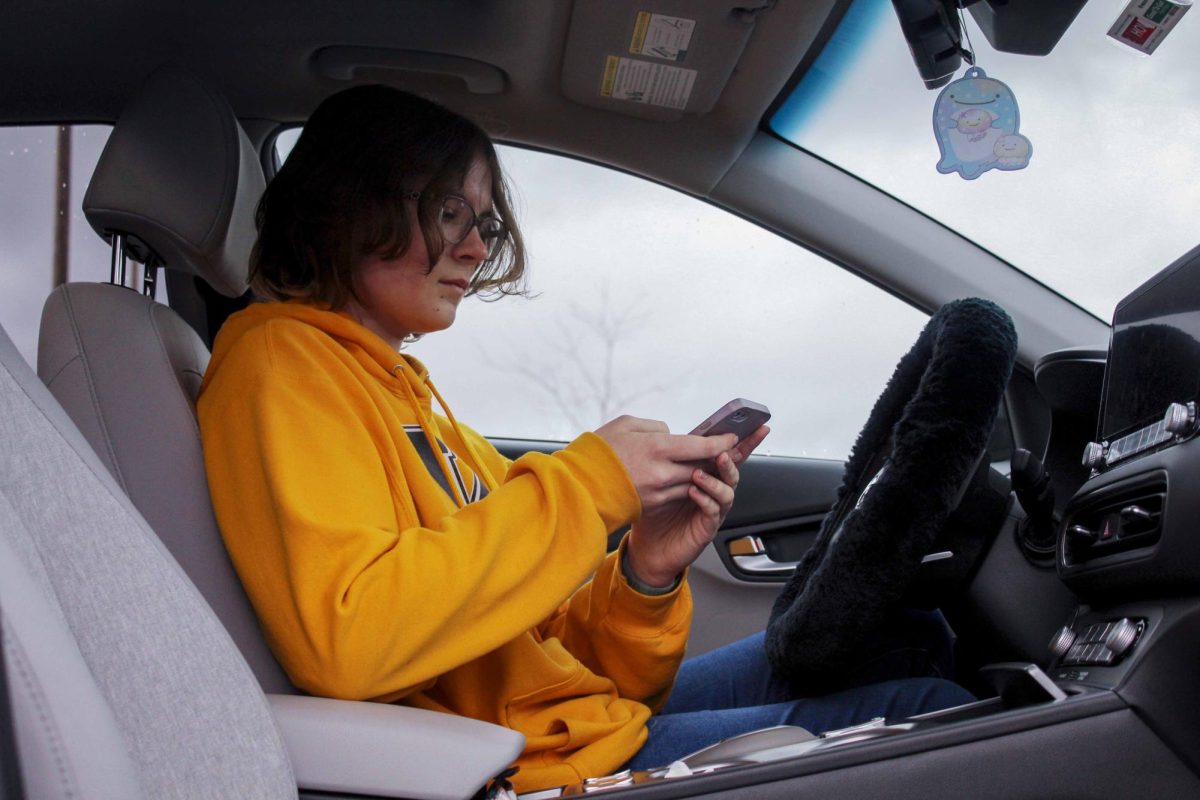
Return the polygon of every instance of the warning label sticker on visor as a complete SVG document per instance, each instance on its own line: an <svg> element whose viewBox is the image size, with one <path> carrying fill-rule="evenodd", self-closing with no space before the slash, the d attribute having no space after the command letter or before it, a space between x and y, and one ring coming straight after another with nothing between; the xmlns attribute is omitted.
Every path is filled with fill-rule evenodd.
<svg viewBox="0 0 1200 800"><path fill-rule="evenodd" d="M636 19L634 31L630 46L630 54L649 56L670 61L683 61L687 54L696 24L694 20L644 12L639 12Z"/></svg>
<svg viewBox="0 0 1200 800"><path fill-rule="evenodd" d="M601 96L681 110L686 109L698 71L664 64L655 63L609 55L607 59L601 89Z"/></svg>

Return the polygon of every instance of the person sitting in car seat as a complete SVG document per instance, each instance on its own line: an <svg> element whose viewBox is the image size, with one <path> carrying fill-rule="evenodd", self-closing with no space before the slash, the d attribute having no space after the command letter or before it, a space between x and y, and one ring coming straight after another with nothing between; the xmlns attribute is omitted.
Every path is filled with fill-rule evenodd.
<svg viewBox="0 0 1200 800"><path fill-rule="evenodd" d="M370 86L339 92L318 107L258 207L259 236L252 258L252 286L262 301L230 317L218 336L197 405L213 502L227 547L276 655L296 686L315 695L402 703L508 726L527 737L514 783L519 792L565 784L627 767L658 767L719 739L775 724L795 724L817 732L885 716L908 716L969 701L969 693L944 679L912 677L801 699L769 672L760 634L682 664L692 613L686 568L710 542L732 504L741 465L768 432L763 427L749 437L672 435L662 422L621 416L550 455L532 453L510 462L482 437L455 419L421 363L401 349L419 336L450 328L465 295L520 292L526 254L493 145L477 125L431 102L390 88ZM618 550L606 555L606 536L632 523ZM894 677L938 673L926 660ZM923 652L948 648L940 628Z"/></svg>

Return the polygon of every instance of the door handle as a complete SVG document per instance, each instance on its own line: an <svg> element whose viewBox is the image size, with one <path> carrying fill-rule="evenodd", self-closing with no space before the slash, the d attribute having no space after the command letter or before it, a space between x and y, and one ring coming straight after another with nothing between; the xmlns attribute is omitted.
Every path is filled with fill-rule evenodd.
<svg viewBox="0 0 1200 800"><path fill-rule="evenodd" d="M799 562L785 562L777 561L765 554L753 555L734 556L733 561L737 568L747 573L758 575L782 575L792 572Z"/></svg>
<svg viewBox="0 0 1200 800"><path fill-rule="evenodd" d="M751 535L731 540L727 543L729 553L735 566L744 572L757 575L780 575L792 572L798 562L794 561L790 562L777 561L767 554L766 548L760 537Z"/></svg>

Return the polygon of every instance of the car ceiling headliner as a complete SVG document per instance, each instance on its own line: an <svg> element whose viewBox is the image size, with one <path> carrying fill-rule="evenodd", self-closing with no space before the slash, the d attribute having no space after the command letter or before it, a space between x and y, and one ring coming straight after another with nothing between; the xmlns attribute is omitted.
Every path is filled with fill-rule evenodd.
<svg viewBox="0 0 1200 800"><path fill-rule="evenodd" d="M580 155L650 176L696 194L707 194L750 141L764 114L835 12L847 6L846 0L780 1L761 15L733 74L712 111L673 122L652 121L580 105L562 96L560 78L572 4L561 0L347 0L343 2L243 0L76 3L50 1L9 4L4 13L5 45L0 51L0 123L111 122L145 75L161 63L173 63L197 72L217 84L243 120L302 121L323 97L351 84L320 76L312 64L315 51L331 45L419 50L465 57L495 65L506 74L506 89L499 95L474 95L457 83L420 74L374 71L368 77L422 93L477 120L498 139Z"/></svg>

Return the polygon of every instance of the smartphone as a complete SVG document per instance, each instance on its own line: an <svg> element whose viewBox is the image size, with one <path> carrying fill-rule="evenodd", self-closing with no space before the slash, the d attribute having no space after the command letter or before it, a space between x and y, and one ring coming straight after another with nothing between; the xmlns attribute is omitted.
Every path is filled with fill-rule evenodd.
<svg viewBox="0 0 1200 800"><path fill-rule="evenodd" d="M727 403L706 419L690 432L693 435L717 435L731 433L737 434L739 442L770 419L771 413L764 405L741 398L737 398Z"/></svg>

